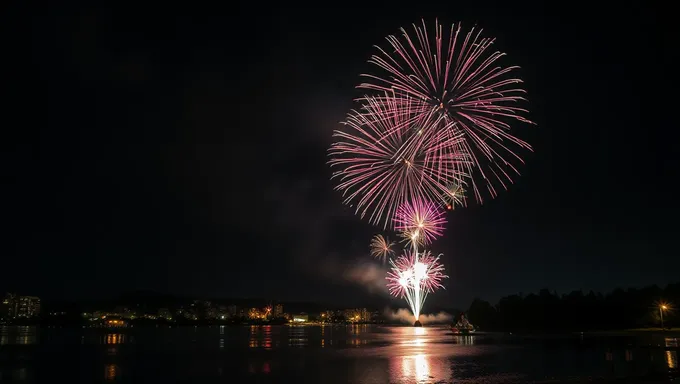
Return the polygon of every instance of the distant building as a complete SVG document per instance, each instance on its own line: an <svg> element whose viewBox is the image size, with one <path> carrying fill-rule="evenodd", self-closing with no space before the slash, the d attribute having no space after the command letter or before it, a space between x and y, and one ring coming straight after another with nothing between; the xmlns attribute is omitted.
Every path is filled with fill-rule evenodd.
<svg viewBox="0 0 680 384"><path fill-rule="evenodd" d="M346 321L351 322L356 322L360 320L360 315L358 310L356 309L348 309L344 310L344 316Z"/></svg>
<svg viewBox="0 0 680 384"><path fill-rule="evenodd" d="M239 313L239 308L235 305L231 305L227 307L227 312L228 316L234 318L234 317L238 317Z"/></svg>
<svg viewBox="0 0 680 384"><path fill-rule="evenodd" d="M30 296L20 296L19 299L19 303L17 317L21 317L28 318L37 317L40 313L41 306L41 302L38 297Z"/></svg>
<svg viewBox="0 0 680 384"><path fill-rule="evenodd" d="M122 306L116 306L113 311L108 313L107 316L119 317L129 319L134 319L137 315L136 311L130 309L130 308Z"/></svg>
<svg viewBox="0 0 680 384"><path fill-rule="evenodd" d="M360 321L364 322L368 322L372 320L371 317L371 312L370 312L365 308L360 308L359 311Z"/></svg>
<svg viewBox="0 0 680 384"><path fill-rule="evenodd" d="M172 315L168 308L160 308L158 311L158 317L161 318L168 320L172 320Z"/></svg>
<svg viewBox="0 0 680 384"><path fill-rule="evenodd" d="M205 318L208 319L214 319L218 317L217 314L218 313L216 309L213 307L206 307L204 312L205 314Z"/></svg>
<svg viewBox="0 0 680 384"><path fill-rule="evenodd" d="M8 293L2 301L2 308L0 317L15 318L30 318L37 317L40 313L40 300L38 297L30 296L19 296Z"/></svg>
<svg viewBox="0 0 680 384"><path fill-rule="evenodd" d="M7 293L0 304L0 319L9 319L13 318L16 311L16 306L14 298L15 296L10 293Z"/></svg>
<svg viewBox="0 0 680 384"><path fill-rule="evenodd" d="M279 318L283 317L284 312L284 308L282 304L276 304L274 307L273 313L273 317L275 318Z"/></svg>
<svg viewBox="0 0 680 384"><path fill-rule="evenodd" d="M0 318L8 319L16 317L18 309L18 301L16 295L7 292L5 296L0 304Z"/></svg>
<svg viewBox="0 0 680 384"><path fill-rule="evenodd" d="M309 320L309 318L308 314L304 313L300 314L293 315L292 320L295 323L301 323L308 322Z"/></svg>

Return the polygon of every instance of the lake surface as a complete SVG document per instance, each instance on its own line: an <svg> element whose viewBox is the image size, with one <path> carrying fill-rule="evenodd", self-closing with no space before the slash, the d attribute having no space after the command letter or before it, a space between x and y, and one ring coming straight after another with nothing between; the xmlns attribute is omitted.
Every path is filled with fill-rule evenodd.
<svg viewBox="0 0 680 384"><path fill-rule="evenodd" d="M527 337L499 334L456 337L445 327L428 327L420 328L365 325L331 326L242 326L128 328L119 330L64 328L0 327L0 382L91 383L103 382L142 383L265 383L478 383L579 382L634 376L640 382L663 382L678 377L678 339L652 334L601 337L581 336Z"/></svg>

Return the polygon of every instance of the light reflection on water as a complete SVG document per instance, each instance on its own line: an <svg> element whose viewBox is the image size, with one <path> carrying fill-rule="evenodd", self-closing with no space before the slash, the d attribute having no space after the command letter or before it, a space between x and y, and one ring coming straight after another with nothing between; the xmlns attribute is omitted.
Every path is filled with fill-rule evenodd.
<svg viewBox="0 0 680 384"><path fill-rule="evenodd" d="M107 364L105 367L105 372L104 376L106 381L115 381L117 377L118 375L119 377L119 369L117 365L115 364Z"/></svg>
<svg viewBox="0 0 680 384"><path fill-rule="evenodd" d="M105 344L113 344L111 345L120 344L124 344L125 342L125 334L115 333L110 333L105 336Z"/></svg>
<svg viewBox="0 0 680 384"><path fill-rule="evenodd" d="M674 370L678 370L678 358L676 350L666 350L666 359L668 368ZM665 338L665 346L668 348L674 347L677 348L678 346L678 338Z"/></svg>
<svg viewBox="0 0 680 384"><path fill-rule="evenodd" d="M3 345L17 344L20 345L28 345L37 343L38 339L37 338L38 334L35 326L18 326L14 327L8 326L0 326L0 346Z"/></svg>
<svg viewBox="0 0 680 384"><path fill-rule="evenodd" d="M677 339L658 335L648 339L600 339L584 337L539 338L527 339L499 334L467 336L455 336L445 327L385 327L368 325L268 326L237 327L221 326L205 327L139 328L110 331L102 329L38 329L34 327L0 327L0 381L28 382L40 372L51 372L55 381L67 381L91 371L88 382L106 381L125 382L137 377L146 377L142 382L175 382L181 379L196 382L218 378L223 381L325 382L397 383L476 382L523 382L563 377L604 377L642 374L651 371L669 374L678 371ZM37 358L38 354L52 359ZM77 367L70 371L62 367Z"/></svg>

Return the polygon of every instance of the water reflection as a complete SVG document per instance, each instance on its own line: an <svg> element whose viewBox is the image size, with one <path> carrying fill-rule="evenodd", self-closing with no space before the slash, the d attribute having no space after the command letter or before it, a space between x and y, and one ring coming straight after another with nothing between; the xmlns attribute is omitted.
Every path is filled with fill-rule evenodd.
<svg viewBox="0 0 680 384"><path fill-rule="evenodd" d="M450 349L450 345L444 344L438 345L441 340L437 340L438 330L424 327L418 328L401 327L403 328L395 328L395 334L391 337L400 340L395 349L390 348L390 382L414 382L418 383L435 382L446 382L451 379L452 372L449 361L438 354L442 346Z"/></svg>
<svg viewBox="0 0 680 384"><path fill-rule="evenodd" d="M250 327L249 348L258 348L271 349L273 340L272 335L272 325L257 326L253 325Z"/></svg>
<svg viewBox="0 0 680 384"><path fill-rule="evenodd" d="M667 364L669 369L677 369L678 367L678 363L677 352L675 351L666 351L666 356Z"/></svg>
<svg viewBox="0 0 680 384"><path fill-rule="evenodd" d="M454 339L457 344L466 345L474 345L475 343L475 336L454 336Z"/></svg>
<svg viewBox="0 0 680 384"><path fill-rule="evenodd" d="M28 379L28 370L25 368L19 368L14 371L13 378L14 381L27 381Z"/></svg>
<svg viewBox="0 0 680 384"><path fill-rule="evenodd" d="M668 368L673 370L678 369L678 358L676 350L667 350L665 354L666 356L666 360ZM667 348L671 347L678 348L678 343L677 338L665 338L665 345Z"/></svg>
<svg viewBox="0 0 680 384"><path fill-rule="evenodd" d="M107 345L108 347L106 351L108 355L113 356L117 355L119 351L118 350L118 346L125 343L126 339L125 334L113 333L109 333L104 336L103 344Z"/></svg>
<svg viewBox="0 0 680 384"><path fill-rule="evenodd" d="M349 328L349 332L354 335L359 335L366 332L368 328L368 324L351 324Z"/></svg>
<svg viewBox="0 0 680 384"><path fill-rule="evenodd" d="M115 381L116 379L119 375L119 368L117 365L113 364L109 364L105 366L105 380L110 381Z"/></svg>
<svg viewBox="0 0 680 384"><path fill-rule="evenodd" d="M271 363L268 361L263 362L265 363L260 364L253 362L249 363L248 368L248 372L252 374L262 373L263 374L270 374L271 372Z"/></svg>
<svg viewBox="0 0 680 384"><path fill-rule="evenodd" d="M254 348L258 347L257 332L257 326L253 325L251 325L250 329L249 348Z"/></svg>
<svg viewBox="0 0 680 384"><path fill-rule="evenodd" d="M26 345L37 344L38 338L37 339L38 334L35 326L18 326L14 327L4 326L0 326L0 345L8 345L12 344L21 345Z"/></svg>
<svg viewBox="0 0 680 384"><path fill-rule="evenodd" d="M88 375L82 382L118 382L146 376L157 378L153 382L189 382L195 377L218 378L225 382L244 382L243 378L256 375L255 381L298 382L435 383L458 382L531 382L549 377L558 383L562 378L643 376L651 372L676 377L679 369L677 339L658 334L632 339L586 338L583 344L577 336L552 339L526 339L508 335L492 334L469 336L452 335L448 327L396 327L363 325L283 326L210 327L174 327L170 329L43 329L11 327L0 329L0 382L24 382L33 380L44 371L59 382L59 375L67 376L72 374L61 368L76 363L83 367L76 374ZM176 349L183 359L171 358ZM40 344L26 347L24 343Z"/></svg>
<svg viewBox="0 0 680 384"><path fill-rule="evenodd" d="M17 336L16 343L20 345L24 345L33 344L33 338L30 338L29 335L24 334L24 335Z"/></svg>
<svg viewBox="0 0 680 384"><path fill-rule="evenodd" d="M415 378L416 382L421 382L426 380L431 377L430 372L430 368L427 357L426 355L421 353L414 356L404 356L401 363L402 367L402 377L398 378L398 380L402 380L410 378Z"/></svg>
<svg viewBox="0 0 680 384"><path fill-rule="evenodd" d="M302 347L306 346L308 342L307 329L312 329L302 326L288 326L289 331L288 336L289 346Z"/></svg>
<svg viewBox="0 0 680 384"><path fill-rule="evenodd" d="M124 344L125 342L125 335L123 334L107 334L105 338L105 344L109 344L113 345L120 344Z"/></svg>
<svg viewBox="0 0 680 384"><path fill-rule="evenodd" d="M264 326L263 327L263 336L262 345L264 349L271 349L272 345L272 328L270 325L266 325Z"/></svg>

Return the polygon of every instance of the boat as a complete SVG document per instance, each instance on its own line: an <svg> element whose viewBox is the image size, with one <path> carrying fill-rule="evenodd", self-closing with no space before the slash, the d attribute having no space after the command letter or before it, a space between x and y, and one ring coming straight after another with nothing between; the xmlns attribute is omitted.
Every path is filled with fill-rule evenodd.
<svg viewBox="0 0 680 384"><path fill-rule="evenodd" d="M464 313L461 313L460 318L456 323L451 326L451 329L454 335L466 335L473 334L476 330L474 326L467 320Z"/></svg>

